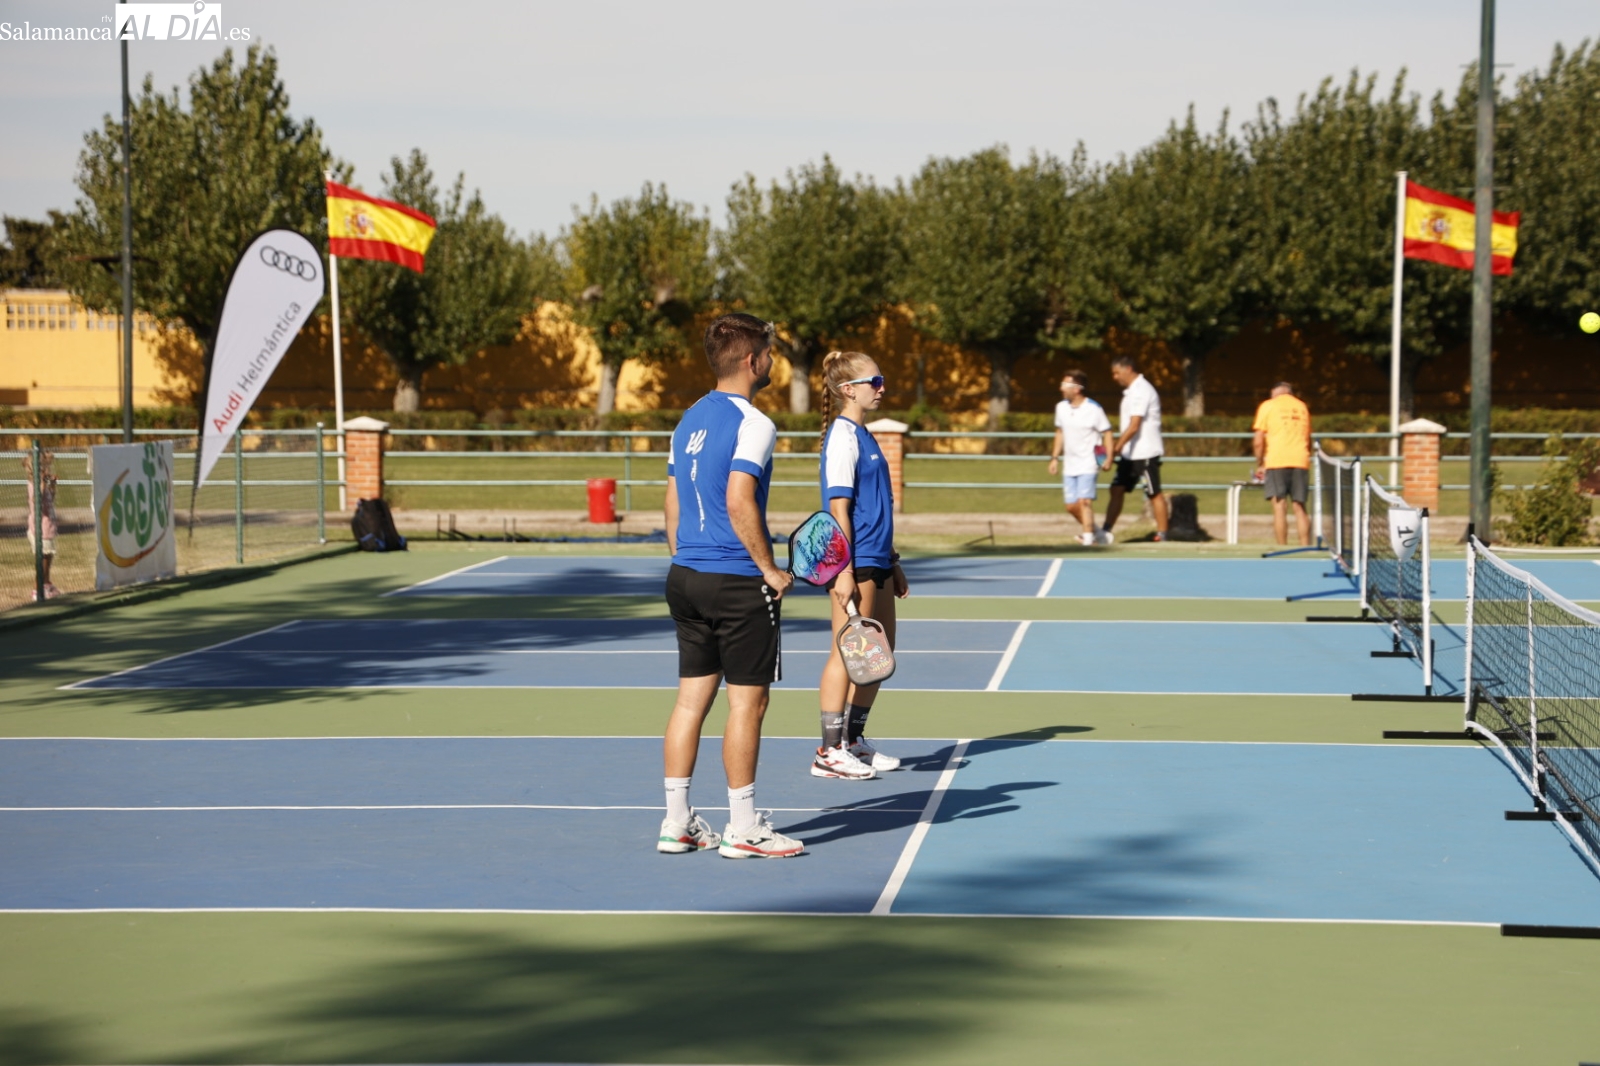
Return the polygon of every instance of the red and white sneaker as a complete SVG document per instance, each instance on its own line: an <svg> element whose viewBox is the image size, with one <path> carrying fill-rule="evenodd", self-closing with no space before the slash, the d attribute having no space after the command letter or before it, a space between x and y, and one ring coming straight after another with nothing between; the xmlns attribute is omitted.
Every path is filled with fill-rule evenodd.
<svg viewBox="0 0 1600 1066"><path fill-rule="evenodd" d="M875 769L866 763L848 747L842 745L837 747L817 749L811 769L812 776L824 778L833 778L851 780L866 780L876 777Z"/></svg>
<svg viewBox="0 0 1600 1066"><path fill-rule="evenodd" d="M848 750L860 761L876 772L882 773L900 769L901 759L880 752L864 735L850 744Z"/></svg>
<svg viewBox="0 0 1600 1066"><path fill-rule="evenodd" d="M703 818L691 809L689 820L685 823L674 822L670 817L663 820L657 844L658 853L678 854L714 848L720 844L721 839Z"/></svg>
<svg viewBox="0 0 1600 1066"><path fill-rule="evenodd" d="M753 858L780 858L797 856L804 851L804 845L799 841L777 832L770 823L771 811L762 812L753 826L742 832L736 832L731 824L726 827L721 839L719 854L723 857L736 859Z"/></svg>

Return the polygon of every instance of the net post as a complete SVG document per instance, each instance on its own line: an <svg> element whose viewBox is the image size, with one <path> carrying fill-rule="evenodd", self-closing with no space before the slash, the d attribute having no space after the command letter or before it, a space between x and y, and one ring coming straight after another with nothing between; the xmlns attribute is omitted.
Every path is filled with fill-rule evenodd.
<svg viewBox="0 0 1600 1066"><path fill-rule="evenodd" d="M242 431L242 426L236 431L234 452L235 464L235 522L236 544L236 563L242 565L244 561L244 501Z"/></svg>
<svg viewBox="0 0 1600 1066"><path fill-rule="evenodd" d="M1324 547L1322 482L1322 453L1319 444L1315 447L1315 453L1313 465L1313 497L1315 540L1316 547L1320 548Z"/></svg>
<svg viewBox="0 0 1600 1066"><path fill-rule="evenodd" d="M44 556L42 531L43 527L43 448L41 440L36 437L32 443L32 463L31 486L32 490L31 527L33 544L35 587L35 602L42 604L45 600Z"/></svg>
<svg viewBox="0 0 1600 1066"><path fill-rule="evenodd" d="M1370 608L1367 569L1365 556L1368 532L1366 523L1371 501L1367 498L1369 490L1364 481L1360 459L1353 459L1353 481L1356 487L1354 502L1355 510L1352 534L1356 541L1352 557L1358 584L1360 609L1364 615Z"/></svg>
<svg viewBox="0 0 1600 1066"><path fill-rule="evenodd" d="M1422 508L1419 515L1422 559L1420 588L1421 610L1421 651L1425 685L1425 694L1432 695L1434 678L1434 653L1431 617L1431 579L1430 514L1428 508Z"/></svg>
<svg viewBox="0 0 1600 1066"><path fill-rule="evenodd" d="M319 544L327 544L325 507L326 497L324 425L320 420L316 425L316 472L318 528Z"/></svg>
<svg viewBox="0 0 1600 1066"><path fill-rule="evenodd" d="M1334 483L1333 500L1334 504L1333 527L1333 554L1342 564L1344 547L1343 542L1344 529L1343 516L1344 505L1342 468L1336 467L1334 474Z"/></svg>
<svg viewBox="0 0 1600 1066"><path fill-rule="evenodd" d="M1536 678L1534 590L1532 584L1526 584L1528 675L1528 691L1527 704L1529 739L1529 760L1531 775L1535 788L1534 800L1536 809L1547 810L1545 776L1540 764Z"/></svg>
<svg viewBox="0 0 1600 1066"><path fill-rule="evenodd" d="M1463 718L1464 724L1474 721L1473 682L1474 610L1476 595L1476 570L1477 542L1470 525L1467 536L1465 622L1463 700Z"/></svg>

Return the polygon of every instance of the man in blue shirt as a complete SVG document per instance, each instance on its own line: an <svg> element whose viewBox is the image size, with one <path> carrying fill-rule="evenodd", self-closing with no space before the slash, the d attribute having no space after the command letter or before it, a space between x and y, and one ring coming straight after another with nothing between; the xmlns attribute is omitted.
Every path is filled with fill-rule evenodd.
<svg viewBox="0 0 1600 1066"><path fill-rule="evenodd" d="M781 679L780 601L794 579L776 567L765 517L777 428L750 403L755 393L770 383L772 336L770 325L751 315L738 313L718 317L705 331L705 348L717 388L688 409L672 437L665 508L666 527L672 558L665 595L677 629L680 687L664 740L667 812L657 844L658 852L681 853L717 847L724 858L787 857L803 852L803 844L777 832L755 809L754 784L761 729L772 682ZM702 727L724 677L728 688L729 716L722 744L730 813L724 833L718 836L687 802Z"/></svg>

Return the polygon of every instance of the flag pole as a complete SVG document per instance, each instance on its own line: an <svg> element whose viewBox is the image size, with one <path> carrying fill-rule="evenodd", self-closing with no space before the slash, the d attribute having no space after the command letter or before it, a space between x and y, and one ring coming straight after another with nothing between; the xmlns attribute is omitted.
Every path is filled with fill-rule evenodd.
<svg viewBox="0 0 1600 1066"><path fill-rule="evenodd" d="M1388 479L1391 486L1399 485L1397 464L1395 460L1399 455L1400 439L1398 433L1400 406L1402 351L1401 345L1402 319L1405 212L1405 200L1408 171L1397 171L1395 232L1393 264L1390 389L1390 457Z"/></svg>
<svg viewBox="0 0 1600 1066"><path fill-rule="evenodd" d="M337 257L330 253L329 259L333 328L333 370L336 437L338 454L337 463L337 476L339 484L339 507L341 511L347 510L344 414L344 401L342 375L342 344Z"/></svg>

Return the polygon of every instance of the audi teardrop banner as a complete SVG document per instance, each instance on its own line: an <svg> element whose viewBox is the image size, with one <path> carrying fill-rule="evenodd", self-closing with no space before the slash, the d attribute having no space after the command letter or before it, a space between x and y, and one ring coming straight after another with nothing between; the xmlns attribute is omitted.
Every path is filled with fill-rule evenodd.
<svg viewBox="0 0 1600 1066"><path fill-rule="evenodd" d="M197 493L297 334L324 295L325 279L321 255L306 237L289 229L267 231L254 239L236 261L220 315L215 339L207 356L204 414L194 489Z"/></svg>

